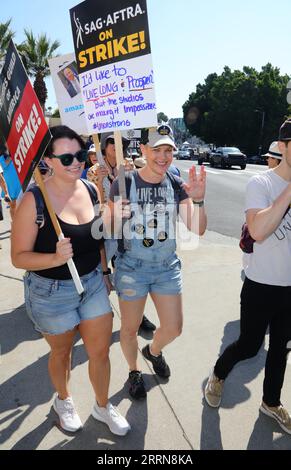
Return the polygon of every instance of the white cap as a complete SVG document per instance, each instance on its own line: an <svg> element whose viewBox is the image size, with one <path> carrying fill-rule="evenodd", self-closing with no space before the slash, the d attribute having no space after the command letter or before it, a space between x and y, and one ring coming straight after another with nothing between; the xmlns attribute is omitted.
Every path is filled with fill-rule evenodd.
<svg viewBox="0 0 291 470"><path fill-rule="evenodd" d="M170 126L166 125L161 125L155 130L149 130L148 136L148 140L147 144L152 148L157 147L163 145L169 145L175 149L176 149L176 147Z"/></svg>
<svg viewBox="0 0 291 470"><path fill-rule="evenodd" d="M91 153L92 152L96 153L96 149L94 144L92 144L89 148L87 153Z"/></svg>
<svg viewBox="0 0 291 470"><path fill-rule="evenodd" d="M277 141L273 141L275 142L272 142L267 153L262 156L266 157L270 157L275 158L279 160L283 159L282 158L282 154L281 154L278 146L278 142Z"/></svg>

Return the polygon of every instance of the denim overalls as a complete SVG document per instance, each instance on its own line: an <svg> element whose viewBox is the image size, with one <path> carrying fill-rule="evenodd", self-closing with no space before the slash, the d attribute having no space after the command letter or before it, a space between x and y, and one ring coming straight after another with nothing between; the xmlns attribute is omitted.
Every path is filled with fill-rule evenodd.
<svg viewBox="0 0 291 470"><path fill-rule="evenodd" d="M177 210L173 186L168 176L166 176L166 185L165 198L154 205L145 203L142 209L138 202L136 183L136 173L132 177L129 199L133 216L125 223L124 232L127 239L124 243L125 253L119 253L116 261L115 284L117 294L125 300L134 300L144 296L149 292L154 292L166 295L174 295L181 293L181 284L180 261L175 253L176 249L175 233ZM155 185L157 192L160 188Z"/></svg>

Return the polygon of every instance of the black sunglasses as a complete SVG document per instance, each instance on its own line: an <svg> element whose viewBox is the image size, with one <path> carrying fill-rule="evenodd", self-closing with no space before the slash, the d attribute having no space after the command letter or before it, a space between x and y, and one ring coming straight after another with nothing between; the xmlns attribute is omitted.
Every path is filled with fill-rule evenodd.
<svg viewBox="0 0 291 470"><path fill-rule="evenodd" d="M52 154L49 158L56 158L60 160L63 166L70 166L73 162L74 158L75 158L81 163L86 162L87 160L87 150L83 149L82 149L73 154L68 153L60 155L56 155Z"/></svg>

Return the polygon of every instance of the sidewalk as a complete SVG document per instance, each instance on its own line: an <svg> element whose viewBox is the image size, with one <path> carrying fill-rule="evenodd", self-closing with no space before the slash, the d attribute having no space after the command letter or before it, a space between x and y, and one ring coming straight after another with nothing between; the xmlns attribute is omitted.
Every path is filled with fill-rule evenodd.
<svg viewBox="0 0 291 470"><path fill-rule="evenodd" d="M165 355L172 371L172 375L168 383L154 376L149 366L140 353L140 360L149 392L147 400L138 402L131 400L128 395L126 382L128 370L119 345L120 320L116 295L112 294L111 299L115 315L111 354L112 376L110 390L111 400L127 418L133 430L124 438L112 435L105 425L94 420L90 415L94 399L93 393L87 374L87 359L81 341L77 341L74 350L71 383L72 393L84 426L83 431L75 435L66 434L56 426L56 415L51 408L53 393L47 371L48 347L39 334L35 332L25 312L23 301L22 272L12 267L9 252L10 247L8 213L4 222L0 223L0 308L0 338L2 354L0 368L0 449L65 449L122 450L131 449L172 450L213 449L291 449L291 437L283 433L278 425L268 417L259 415L266 347L262 349L256 358L236 367L227 381L221 409L211 409L204 403L202 391L210 369L220 350L237 337L239 326L239 297L241 286L241 253L238 247L238 241L212 232L207 233L196 251L180 253L183 265L184 291L184 329L181 337L166 348ZM290 381L290 368L288 364L282 401L291 411ZM152 302L148 301L146 307L146 315L157 324L157 319ZM140 351L149 338L139 337Z"/></svg>

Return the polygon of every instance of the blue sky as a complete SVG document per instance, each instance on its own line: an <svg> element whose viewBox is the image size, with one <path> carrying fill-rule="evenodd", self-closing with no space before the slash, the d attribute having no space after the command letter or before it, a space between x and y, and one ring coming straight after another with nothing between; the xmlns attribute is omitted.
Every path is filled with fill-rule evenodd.
<svg viewBox="0 0 291 470"><path fill-rule="evenodd" d="M268 62L280 68L281 72L291 76L291 47L290 34L291 0L207 0L147 0L148 6L152 53L156 85L156 94L158 111L163 111L170 117L182 117L182 106L191 92L195 91L196 85L203 82L207 75L212 72L221 73L226 64L232 69L241 69L245 64L259 69ZM59 54L73 52L73 46L69 15L69 8L78 4L78 0L1 0L0 23L12 17L12 29L16 31L15 41L20 42L24 39L23 28L32 29L35 34L46 32L51 39L58 39L61 43ZM48 84L49 97L46 105L55 109L57 105L51 80ZM103 0L96 0L96 8L98 8L98 2Z"/></svg>

